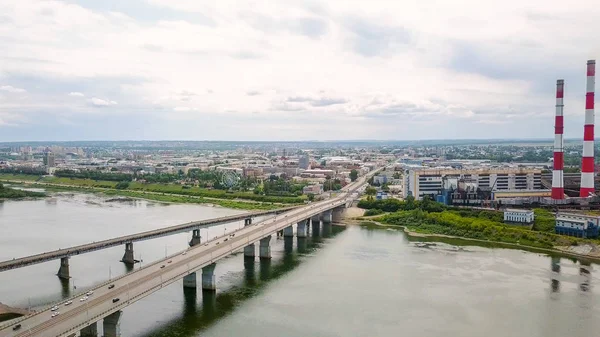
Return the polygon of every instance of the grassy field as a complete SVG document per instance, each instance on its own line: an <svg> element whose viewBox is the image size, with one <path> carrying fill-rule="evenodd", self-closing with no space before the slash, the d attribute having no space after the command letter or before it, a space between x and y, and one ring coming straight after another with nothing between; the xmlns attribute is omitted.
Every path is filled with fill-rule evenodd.
<svg viewBox="0 0 600 337"><path fill-rule="evenodd" d="M32 175L16 174L6 174L2 173L1 175L0 173L0 181L5 180L3 181L10 180L30 181L35 181L39 179L41 177Z"/></svg>

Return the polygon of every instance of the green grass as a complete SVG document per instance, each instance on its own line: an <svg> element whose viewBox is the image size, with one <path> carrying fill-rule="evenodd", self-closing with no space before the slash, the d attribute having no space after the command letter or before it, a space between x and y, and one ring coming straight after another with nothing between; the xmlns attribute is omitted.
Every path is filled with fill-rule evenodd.
<svg viewBox="0 0 600 337"><path fill-rule="evenodd" d="M44 197L47 196L43 193L37 192L27 191L5 187L1 184L0 185L0 199L18 199L27 198Z"/></svg>
<svg viewBox="0 0 600 337"><path fill-rule="evenodd" d="M1 175L0 173L0 181L16 180L27 181L37 181L40 177L35 175L15 174L6 174L2 173Z"/></svg>
<svg viewBox="0 0 600 337"><path fill-rule="evenodd" d="M488 219L480 217L464 217L459 211L427 212L417 209L409 211L400 211L377 218L379 222L386 224L406 227L410 230L418 233L447 235L475 239L517 244L541 248L552 248L556 246L563 246L590 241L539 231L533 231L526 228L506 225L495 219Z"/></svg>

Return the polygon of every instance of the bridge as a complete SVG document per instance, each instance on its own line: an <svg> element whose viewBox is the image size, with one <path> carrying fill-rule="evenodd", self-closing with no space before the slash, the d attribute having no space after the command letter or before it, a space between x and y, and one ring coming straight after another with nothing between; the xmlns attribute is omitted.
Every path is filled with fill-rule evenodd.
<svg viewBox="0 0 600 337"><path fill-rule="evenodd" d="M93 294L87 299L82 299L83 294L58 303L60 314L53 317L50 308L0 326L0 337L11 336L23 337L30 336L98 336L97 330L98 322L102 322L105 337L120 336L119 324L123 308L178 280L183 278L183 287L196 289L197 285L196 271L201 270L201 286L204 291L216 291L216 283L214 269L218 260L243 249L245 258L252 259L256 257L256 243L259 243L258 254L261 259L271 259L270 241L274 233L289 237L294 235L293 226L296 226L296 235L301 238L307 236L308 222L318 226L322 220L324 227L331 224L344 208L349 206L357 195L353 193L365 184L367 177L363 177L356 182L348 186L335 198L296 208L255 224L246 221L244 227L228 235L220 237L205 243L191 242L191 247L187 250L157 261L145 267L126 274L116 279L100 285L93 290Z"/></svg>
<svg viewBox="0 0 600 337"><path fill-rule="evenodd" d="M133 247L133 242L147 240L180 233L192 231L193 235L190 244L200 241L200 229L227 223L243 220L247 223L251 223L253 218L266 215L279 214L294 208L292 206L287 208L242 214L186 223L119 237L57 250L1 262L0 263L0 272L7 270L18 268L57 259L61 259L61 264L57 275L61 278L66 279L70 279L69 264L69 257L121 245L125 245L125 253L122 259L123 262L131 264L135 263Z"/></svg>

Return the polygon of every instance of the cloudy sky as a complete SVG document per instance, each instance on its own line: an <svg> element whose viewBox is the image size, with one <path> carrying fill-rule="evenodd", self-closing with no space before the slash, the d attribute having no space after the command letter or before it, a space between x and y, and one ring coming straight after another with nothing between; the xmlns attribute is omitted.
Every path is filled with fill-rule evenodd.
<svg viewBox="0 0 600 337"><path fill-rule="evenodd" d="M581 137L583 133L585 62L600 56L600 7L593 1L502 0L419 0L395 1L381 0L279 1L98 0L62 1L0 0L0 141L25 140L124 140L133 139L236 140L436 139L459 138L552 138L553 130L555 79L566 79L565 136Z"/></svg>

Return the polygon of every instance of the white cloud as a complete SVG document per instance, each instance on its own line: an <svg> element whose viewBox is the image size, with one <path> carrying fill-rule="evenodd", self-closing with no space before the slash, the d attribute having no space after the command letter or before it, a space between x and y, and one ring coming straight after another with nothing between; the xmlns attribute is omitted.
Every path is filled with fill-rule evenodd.
<svg viewBox="0 0 600 337"><path fill-rule="evenodd" d="M88 102L92 105L98 107L105 107L110 106L117 105L117 102L111 100L107 100L94 97L88 100Z"/></svg>
<svg viewBox="0 0 600 337"><path fill-rule="evenodd" d="M592 0L583 0L572 3L531 0L525 10L521 0L508 0L502 3L473 0L404 2L335 0L324 3L297 0L253 3L225 0L213 4L201 1L153 0L123 14L86 8L78 2L22 0L13 3L0 2L0 12L11 20L0 21L0 37L7 52L0 56L0 80L6 84L0 90L13 93L31 92L0 100L0 110L17 108L23 112L44 110L67 111L74 116L103 107L126 116L141 112L158 120L184 119L210 127L227 110L228 121L216 136L229 135L241 139L258 134L284 138L287 134L273 132L273 127L305 130L289 134L307 138L447 138L472 121L482 136L552 137L554 79L564 77L567 85L565 103L577 124L583 111L583 89L585 60L600 57L599 9ZM326 134L318 130L324 116L338 123L349 123L346 128L328 128ZM168 9L169 16L148 18L144 5ZM84 97L83 91L98 96L87 100L63 100L65 91L72 97ZM579 136L584 128L565 126L567 137ZM40 89L35 76L43 76L49 89ZM506 125L491 125L493 120L510 120ZM233 129L238 120L250 127ZM537 127L517 129L512 126L531 124ZM436 125L426 128L419 128L426 120ZM54 80L63 90L52 90ZM168 129L175 138L183 134Z"/></svg>
<svg viewBox="0 0 600 337"><path fill-rule="evenodd" d="M9 85L2 85L4 86L0 86L0 90L5 91L12 93L25 93L26 91L25 89L19 88L14 87Z"/></svg>

